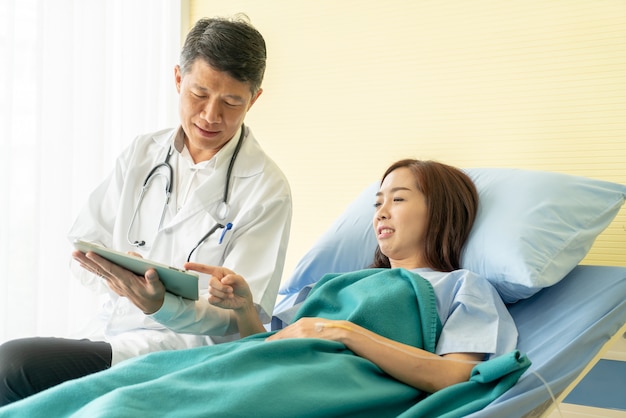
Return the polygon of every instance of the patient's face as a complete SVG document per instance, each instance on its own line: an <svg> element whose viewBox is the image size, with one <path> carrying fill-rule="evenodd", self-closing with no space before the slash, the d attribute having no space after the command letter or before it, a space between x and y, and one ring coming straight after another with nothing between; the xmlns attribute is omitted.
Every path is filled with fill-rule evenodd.
<svg viewBox="0 0 626 418"><path fill-rule="evenodd" d="M376 209L373 221L374 228L380 249L390 260L392 267L401 267L408 268L427 267L424 262L424 240L427 223L427 209L425 197L417 188L415 177L409 169L403 167L393 171L385 178L376 197Z"/></svg>

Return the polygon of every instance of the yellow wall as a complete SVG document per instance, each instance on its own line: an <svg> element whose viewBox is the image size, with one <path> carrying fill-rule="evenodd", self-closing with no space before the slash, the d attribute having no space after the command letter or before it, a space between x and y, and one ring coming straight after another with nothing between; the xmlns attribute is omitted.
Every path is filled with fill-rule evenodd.
<svg viewBox="0 0 626 418"><path fill-rule="evenodd" d="M191 25L200 17L245 12L264 35L268 46L268 67L262 96L246 119L265 148L289 176L294 198L294 220L285 276L289 275L299 258L362 189L376 180L391 162L404 157L435 159L462 167L499 166L549 170L626 183L626 2L622 0L528 0L514 2L498 0L417 1L387 0L357 0L261 1L256 0L192 1L186 4ZM600 237L584 263L626 265L626 207Z"/></svg>

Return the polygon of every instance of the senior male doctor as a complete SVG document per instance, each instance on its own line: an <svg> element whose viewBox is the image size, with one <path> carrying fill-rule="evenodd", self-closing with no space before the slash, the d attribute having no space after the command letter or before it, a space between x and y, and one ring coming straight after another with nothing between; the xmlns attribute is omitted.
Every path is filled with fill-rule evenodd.
<svg viewBox="0 0 626 418"><path fill-rule="evenodd" d="M281 279L291 222L292 204L289 185L281 170L263 151L244 121L245 115L262 93L261 85L266 63L266 50L263 36L244 19L202 19L190 30L181 53L180 65L175 67L175 82L179 95L180 127L137 137L119 157L111 174L92 194L70 231L69 238L96 242L119 251L136 253L145 258L181 268L187 260L226 267L244 275L249 281L257 311L269 322ZM211 344L235 331L228 312L208 304L208 277L201 275L200 300L192 301L167 293L162 283L154 275L137 276L93 254L75 251L73 269L84 284L104 294L104 304L86 339L32 338L10 341L0 346L0 406L18 400L67 380L103 370L128 358L155 351L179 349ZM149 186L142 195L144 183Z"/></svg>

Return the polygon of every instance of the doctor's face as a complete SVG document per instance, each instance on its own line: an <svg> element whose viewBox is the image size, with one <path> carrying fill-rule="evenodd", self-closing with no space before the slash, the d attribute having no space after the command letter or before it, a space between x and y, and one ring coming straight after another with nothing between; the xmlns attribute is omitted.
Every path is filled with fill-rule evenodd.
<svg viewBox="0 0 626 418"><path fill-rule="evenodd" d="M428 214L425 195L417 189L415 177L409 168L401 167L386 175L376 196L375 211L373 225L381 252L389 258L392 267L402 267L410 269L424 266L424 239L426 235Z"/></svg>
<svg viewBox="0 0 626 418"><path fill-rule="evenodd" d="M226 73L214 69L202 59L198 58L192 65L188 73L182 74L178 65L175 69L175 75L176 87L179 94L179 111L181 123L186 135L186 145L195 162L205 161L213 157L235 134L244 121L245 115L262 92L260 89L253 97L249 84L235 79Z"/></svg>

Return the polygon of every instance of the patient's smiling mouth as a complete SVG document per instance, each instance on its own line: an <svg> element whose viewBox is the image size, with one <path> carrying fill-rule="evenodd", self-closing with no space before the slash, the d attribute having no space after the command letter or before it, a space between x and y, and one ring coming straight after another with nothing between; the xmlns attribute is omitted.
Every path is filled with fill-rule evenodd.
<svg viewBox="0 0 626 418"><path fill-rule="evenodd" d="M390 236L394 233L394 230L393 229L386 226L382 226L378 228L378 237L382 239L382 238L386 238Z"/></svg>

